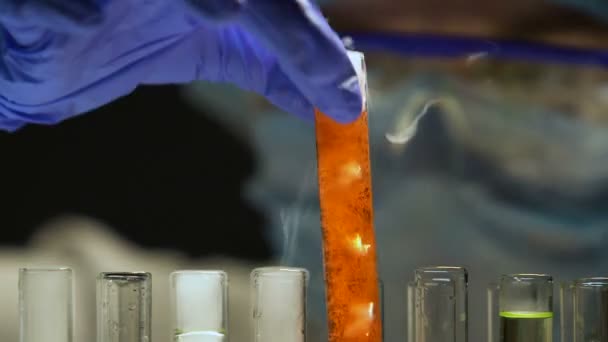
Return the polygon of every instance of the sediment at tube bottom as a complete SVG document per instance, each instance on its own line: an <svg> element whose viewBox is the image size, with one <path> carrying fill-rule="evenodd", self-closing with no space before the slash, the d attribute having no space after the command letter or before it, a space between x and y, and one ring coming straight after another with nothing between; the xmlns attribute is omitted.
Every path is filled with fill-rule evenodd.
<svg viewBox="0 0 608 342"><path fill-rule="evenodd" d="M182 333L178 332L174 337L175 342L225 342L225 336L222 332L208 331L196 331L192 332Z"/></svg>
<svg viewBox="0 0 608 342"><path fill-rule="evenodd" d="M337 123L325 115L316 111L316 127L319 189L323 235L323 243L330 342L360 341L375 342L382 342L378 278L376 262L376 247L373 223L372 194L369 152L368 112L364 111L355 122L345 125Z"/></svg>

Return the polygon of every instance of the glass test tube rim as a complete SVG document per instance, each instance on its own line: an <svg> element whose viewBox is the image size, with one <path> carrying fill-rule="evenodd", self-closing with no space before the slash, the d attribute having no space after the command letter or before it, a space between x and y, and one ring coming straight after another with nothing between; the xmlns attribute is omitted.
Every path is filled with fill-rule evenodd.
<svg viewBox="0 0 608 342"><path fill-rule="evenodd" d="M31 271L38 272L53 272L66 271L73 272L73 268L66 266L55 266L57 267L49 266L45 266L43 267L23 267L19 268L19 272L33 272Z"/></svg>
<svg viewBox="0 0 608 342"><path fill-rule="evenodd" d="M537 273L517 273L513 274L508 274L502 275L501 279L501 283L506 280L516 281L517 282L536 281L540 281L553 282L553 276L549 274Z"/></svg>
<svg viewBox="0 0 608 342"><path fill-rule="evenodd" d="M451 270L454 271L458 270L462 270L466 271L466 267L458 266L452 266L436 265L438 266L432 265L428 265L430 266L425 266L416 268L416 271L432 270L443 271L443 270L447 271Z"/></svg>
<svg viewBox="0 0 608 342"><path fill-rule="evenodd" d="M464 285L467 289L469 280L468 271L466 267L456 266L423 266L425 267L420 267L415 270L415 279L413 282L414 286L417 286L417 282L422 279L423 279L425 275L431 275L433 281L444 283L451 283L455 280L452 278L437 278L442 275L449 276L462 276L464 279Z"/></svg>
<svg viewBox="0 0 608 342"><path fill-rule="evenodd" d="M426 273L448 273L452 274L456 273L464 275L465 279L465 283L468 283L468 271L466 267L458 266L426 266L420 267L415 269L415 275Z"/></svg>
<svg viewBox="0 0 608 342"><path fill-rule="evenodd" d="M251 273L251 277L266 276L279 276L292 275L296 278L304 274L304 279L308 281L309 275L309 271L304 268L293 267L275 266L266 266L264 267L255 268Z"/></svg>
<svg viewBox="0 0 608 342"><path fill-rule="evenodd" d="M116 280L145 280L151 278L152 274L150 272L138 271L132 272L102 272L98 275L97 279Z"/></svg>
<svg viewBox="0 0 608 342"><path fill-rule="evenodd" d="M582 287L608 287L608 277L583 277L585 278L580 278L573 281L572 284L573 286L581 288Z"/></svg>
<svg viewBox="0 0 608 342"><path fill-rule="evenodd" d="M182 270L176 270L171 272L171 275L190 274L212 275L216 275L220 274L225 275L228 273L222 270L221 270L193 269L184 269Z"/></svg>
<svg viewBox="0 0 608 342"><path fill-rule="evenodd" d="M214 278L219 277L223 282L228 282L228 273L223 270L208 270L200 269L202 270L192 269L184 269L182 270L178 270L174 271L169 274L169 279L172 280L177 277L184 275L195 275L202 276L210 278Z"/></svg>

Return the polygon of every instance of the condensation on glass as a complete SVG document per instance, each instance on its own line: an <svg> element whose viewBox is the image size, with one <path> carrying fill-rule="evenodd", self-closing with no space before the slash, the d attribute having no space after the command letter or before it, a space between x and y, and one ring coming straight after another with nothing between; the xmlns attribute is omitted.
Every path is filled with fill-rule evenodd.
<svg viewBox="0 0 608 342"><path fill-rule="evenodd" d="M19 297L20 331L20 342L71 342L73 338L73 273L70 268L60 267L56 268L22 268L19 272Z"/></svg>
<svg viewBox="0 0 608 342"><path fill-rule="evenodd" d="M439 267L425 267L415 270L415 280L408 286L408 342L466 342L468 338L468 274L465 268L458 267L437 266Z"/></svg>
<svg viewBox="0 0 608 342"><path fill-rule="evenodd" d="M212 270L189 270L173 272L170 276L171 297L174 335L174 342L219 342L226 341L228 332L227 299L228 276L225 272Z"/></svg>
<svg viewBox="0 0 608 342"><path fill-rule="evenodd" d="M151 274L143 272L119 272L115 273L101 273L97 280L97 329L98 337L97 342L149 342L151 337Z"/></svg>
<svg viewBox="0 0 608 342"><path fill-rule="evenodd" d="M306 338L306 297L309 275L307 270L299 268L275 267L256 268L251 275L252 305L255 342L304 342Z"/></svg>
<svg viewBox="0 0 608 342"><path fill-rule="evenodd" d="M499 330L498 334L500 342L553 342L553 276L542 274L515 274L502 276L498 289L498 302Z"/></svg>
<svg viewBox="0 0 608 342"><path fill-rule="evenodd" d="M608 342L608 278L602 277L593 277L591 278L582 278L572 282L562 284L561 295L561 329L562 341L583 342Z"/></svg>

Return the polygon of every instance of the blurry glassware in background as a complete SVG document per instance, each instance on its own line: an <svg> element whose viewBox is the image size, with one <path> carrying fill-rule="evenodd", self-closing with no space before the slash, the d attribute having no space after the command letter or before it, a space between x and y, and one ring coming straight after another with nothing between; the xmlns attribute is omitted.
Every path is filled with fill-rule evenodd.
<svg viewBox="0 0 608 342"><path fill-rule="evenodd" d="M561 298L561 341L584 342L608 342L608 278L598 277L584 278L562 284L560 296Z"/></svg>
<svg viewBox="0 0 608 342"><path fill-rule="evenodd" d="M97 319L98 342L151 342L151 321L152 297L151 274L141 272L126 272L124 273L101 273L97 280L97 310L98 314Z"/></svg>
<svg viewBox="0 0 608 342"><path fill-rule="evenodd" d="M513 275L503 275L498 289L498 312L489 315L498 315L500 319L498 336L500 342L553 342L553 289L553 279L550 275L532 274L515 274ZM491 331L489 336L496 335ZM494 307L490 305L490 309Z"/></svg>
<svg viewBox="0 0 608 342"><path fill-rule="evenodd" d="M170 277L173 316L174 342L220 342L225 341L228 334L228 314L227 310L228 294L228 275L222 271L194 271L177 271L172 273Z"/></svg>
<svg viewBox="0 0 608 342"><path fill-rule="evenodd" d="M499 302L499 284L495 283L490 283L486 289L487 305L486 309L487 311L487 327L486 331L487 337L487 342L499 342L500 338L500 327Z"/></svg>
<svg viewBox="0 0 608 342"><path fill-rule="evenodd" d="M306 292L308 280L308 273L305 269L282 267L267 267L255 269L251 275L251 288L254 331L254 342L306 342L306 325L307 299Z"/></svg>
<svg viewBox="0 0 608 342"><path fill-rule="evenodd" d="M53 268L23 268L19 270L19 303L20 325L20 342L72 342L73 336L74 313L73 308L73 278L71 269L63 267ZM3 310L9 309L5 305Z"/></svg>
<svg viewBox="0 0 608 342"><path fill-rule="evenodd" d="M408 287L408 342L432 342L436 341L453 342L468 342L468 275L466 269L459 267L422 267L415 270L415 280ZM475 328L480 325L474 324Z"/></svg>
<svg viewBox="0 0 608 342"><path fill-rule="evenodd" d="M20 319L19 308L19 297L17 293L19 273L15 271L24 265L69 265L74 270L72 275L74 283L74 312L77 313L73 328L75 335L74 341L96 341L96 284L94 280L104 270L123 270L144 269L154 274L152 290L154 299L152 310L152 334L154 340L171 341L174 335L171 326L173 322L170 307L170 289L169 274L175 270L186 269L222 269L228 273L232 282L228 289L230 296L228 315L229 325L234 328L231 332L231 339L235 341L252 341L249 281L251 270L261 265L257 263L223 257L191 259L175 250L161 250L142 248L116 234L117 229L109 227L98 221L85 217L72 216L59 218L46 223L39 228L25 248L0 248L0 272L3 276L0 285L0 306L8 310L0 310L0 341L19 341ZM270 259L263 264L275 262ZM50 318L62 319L58 315Z"/></svg>

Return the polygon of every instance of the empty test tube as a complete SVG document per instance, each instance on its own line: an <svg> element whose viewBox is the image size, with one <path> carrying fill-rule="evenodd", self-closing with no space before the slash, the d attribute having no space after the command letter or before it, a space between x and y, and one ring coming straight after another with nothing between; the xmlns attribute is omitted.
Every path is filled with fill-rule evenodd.
<svg viewBox="0 0 608 342"><path fill-rule="evenodd" d="M499 334L500 327L498 303L499 289L499 284L495 283L491 283L487 289L487 331L487 342L498 342L500 339L500 332Z"/></svg>
<svg viewBox="0 0 608 342"><path fill-rule="evenodd" d="M408 295L409 299L408 308L409 312L408 329L409 342L466 342L468 338L468 300L467 296L468 276L466 269L459 267L426 267L415 270L415 281L410 284Z"/></svg>
<svg viewBox="0 0 608 342"><path fill-rule="evenodd" d="M552 342L553 338L553 279L550 275L536 274L516 274L502 276L498 291L498 307L500 322L499 334L501 342Z"/></svg>
<svg viewBox="0 0 608 342"><path fill-rule="evenodd" d="M151 274L142 272L132 273L102 273L98 276L97 285L97 331L98 335L97 342L150 342L151 335Z"/></svg>
<svg viewBox="0 0 608 342"><path fill-rule="evenodd" d="M585 278L579 279L562 287L562 341L567 342L608 342L608 278L597 278Z"/></svg>
<svg viewBox="0 0 608 342"><path fill-rule="evenodd" d="M309 275L307 271L299 268L269 267L255 269L251 275L251 283L253 303L254 337L254 342L304 342L306 326L306 293Z"/></svg>
<svg viewBox="0 0 608 342"><path fill-rule="evenodd" d="M20 319L20 342L71 342L73 338L73 277L72 270L68 268L22 268L19 273L19 297Z"/></svg>
<svg viewBox="0 0 608 342"><path fill-rule="evenodd" d="M178 271L171 274L170 278L173 318L174 342L221 342L226 340L227 330L227 274L222 271Z"/></svg>

